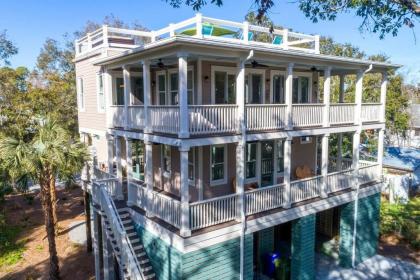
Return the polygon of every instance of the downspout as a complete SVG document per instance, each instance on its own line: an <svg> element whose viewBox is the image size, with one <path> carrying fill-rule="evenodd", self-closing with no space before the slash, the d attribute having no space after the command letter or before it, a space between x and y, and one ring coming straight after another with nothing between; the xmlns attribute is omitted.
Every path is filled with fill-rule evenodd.
<svg viewBox="0 0 420 280"><path fill-rule="evenodd" d="M240 244L240 280L244 280L244 253L245 239L246 223L245 202L245 191L243 191L241 195L243 195L241 199L243 204L242 205L241 212L242 210L241 217L241 223ZM242 120L241 129L242 138L241 141L242 141L244 145L242 145L245 150L246 140L246 130L245 126L246 120L246 114L244 114L244 119ZM252 59L254 56L254 50L250 50L249 54L245 60L243 62L244 64L248 61Z"/></svg>

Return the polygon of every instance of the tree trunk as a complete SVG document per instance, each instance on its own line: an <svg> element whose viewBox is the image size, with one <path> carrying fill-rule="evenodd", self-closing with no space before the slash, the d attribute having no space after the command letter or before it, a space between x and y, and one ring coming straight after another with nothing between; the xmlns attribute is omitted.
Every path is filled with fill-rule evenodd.
<svg viewBox="0 0 420 280"><path fill-rule="evenodd" d="M52 205L52 212L54 224L55 233L58 234L58 223L57 210L56 212L57 206L56 208L57 202L57 196L55 183L55 179L53 176L50 182L49 181L50 190L51 196L50 194Z"/></svg>
<svg viewBox="0 0 420 280"><path fill-rule="evenodd" d="M50 187L51 181L52 176L47 175L40 180L42 205L44 212L44 221L47 235L49 251L49 280L60 280L58 259L56 248L55 237L55 230L53 212L53 206Z"/></svg>
<svg viewBox="0 0 420 280"><path fill-rule="evenodd" d="M90 213L91 215L90 204L90 195L89 193L85 188L84 193L84 197L85 213L86 233L86 240L87 252L92 252L92 243L91 224L91 218Z"/></svg>

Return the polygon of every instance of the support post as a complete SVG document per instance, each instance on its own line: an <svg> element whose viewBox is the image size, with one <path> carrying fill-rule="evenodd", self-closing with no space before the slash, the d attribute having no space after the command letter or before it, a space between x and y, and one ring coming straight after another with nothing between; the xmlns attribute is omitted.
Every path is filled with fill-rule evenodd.
<svg viewBox="0 0 420 280"><path fill-rule="evenodd" d="M345 76L344 74L340 74L339 77L339 103L344 103L344 98L345 82Z"/></svg>
<svg viewBox="0 0 420 280"><path fill-rule="evenodd" d="M144 98L144 113L145 125L144 132L147 133L151 133L150 116L149 107L151 103L151 90L150 69L150 61L148 60L144 60L142 61L143 67L143 78Z"/></svg>
<svg viewBox="0 0 420 280"><path fill-rule="evenodd" d="M203 37L202 30L202 15L201 13L197 13L195 18L196 20L196 35L198 38L202 38Z"/></svg>
<svg viewBox="0 0 420 280"><path fill-rule="evenodd" d="M322 183L320 193L321 198L326 198L328 197L329 187L327 183L328 169L328 157L329 149L328 151L329 141L329 134L324 134L322 137L322 149L321 154L322 152L321 163L321 167Z"/></svg>
<svg viewBox="0 0 420 280"><path fill-rule="evenodd" d="M241 222L245 222L245 206L244 195L245 169L244 165L245 161L245 145L244 141L240 141L242 142L238 142L236 149L236 192L238 201L237 206L236 212L237 214L237 220Z"/></svg>
<svg viewBox="0 0 420 280"><path fill-rule="evenodd" d="M115 279L114 262L114 260L112 252L112 247L110 239L108 239L107 234L107 226L103 218L102 220L102 231L103 253L103 270L104 280L110 280ZM108 221L111 222L113 221Z"/></svg>
<svg viewBox="0 0 420 280"><path fill-rule="evenodd" d="M85 224L86 230L86 246L87 252L92 252L92 240L91 221L91 201L89 192L85 189L83 192L84 192L84 196L85 214L85 220L86 226Z"/></svg>
<svg viewBox="0 0 420 280"><path fill-rule="evenodd" d="M198 199L199 201L203 200L204 196L204 192L203 187L204 189L203 180L203 148L204 147L200 146L198 148L198 167L199 165L198 176Z"/></svg>
<svg viewBox="0 0 420 280"><path fill-rule="evenodd" d="M190 210L189 203L189 193L188 170L188 157L189 147L179 147L180 157L180 180L181 186L180 190L181 202L181 223L180 236L187 237L191 235L190 223L189 214Z"/></svg>
<svg viewBox="0 0 420 280"><path fill-rule="evenodd" d="M245 103L245 93L244 95L245 89L245 61L241 59L238 63L237 67L236 86L236 101L238 108L237 118L238 132L240 134L243 136L246 131L246 126Z"/></svg>
<svg viewBox="0 0 420 280"><path fill-rule="evenodd" d="M116 157L117 171L117 177L118 181L115 194L118 200L123 200L124 198L122 189L123 177L121 156L122 152L121 143L121 137L116 136L115 138L114 136L115 142Z"/></svg>
<svg viewBox="0 0 420 280"><path fill-rule="evenodd" d="M102 224L101 221L101 217L99 213L95 210L94 212L93 219L93 233L94 231L93 238L94 259L95 261L95 279L99 280L103 279L101 277L101 265L103 257L102 255L101 257L101 251L100 249L102 245L100 235L100 228Z"/></svg>
<svg viewBox="0 0 420 280"><path fill-rule="evenodd" d="M180 130L178 134L178 138L189 138L189 123L188 100L187 76L188 73L187 55L183 53L178 55L179 71L179 107L180 113L179 111L180 121Z"/></svg>
<svg viewBox="0 0 420 280"><path fill-rule="evenodd" d="M113 126L113 117L110 110L109 109L112 104L112 77L109 71L109 69L105 68L104 71L104 91L105 103L106 123L106 127L108 128L112 128Z"/></svg>
<svg viewBox="0 0 420 280"><path fill-rule="evenodd" d="M248 21L244 21L243 24L243 39L244 43L248 44L249 42L249 36L248 38L249 30L249 23Z"/></svg>
<svg viewBox="0 0 420 280"><path fill-rule="evenodd" d="M108 160L107 158L108 172L110 174L114 174L114 167L113 169L114 161L114 140L112 135L107 134L107 154Z"/></svg>
<svg viewBox="0 0 420 280"><path fill-rule="evenodd" d="M293 86L293 69L294 65L293 63L289 63L287 69L285 87L285 93L286 113L286 130L290 130L293 128L292 117L292 106Z"/></svg>
<svg viewBox="0 0 420 280"><path fill-rule="evenodd" d="M342 149L343 137L343 133L338 133L337 153L337 159L336 163L337 169L336 171L341 171L342 169Z"/></svg>
<svg viewBox="0 0 420 280"><path fill-rule="evenodd" d="M356 105L355 110L355 125L361 125L362 123L361 114L362 104L363 84L363 80L364 72L363 70L359 70L357 74L356 84L355 93L355 101Z"/></svg>
<svg viewBox="0 0 420 280"><path fill-rule="evenodd" d="M324 105L323 116L323 126L325 127L329 127L329 116L330 106L331 78L331 67L327 67L324 72L324 96L323 101Z"/></svg>
<svg viewBox="0 0 420 280"><path fill-rule="evenodd" d="M150 218L154 216L153 213L153 157L152 153L153 147L151 142L145 140L144 142L145 146L145 183L147 190L146 216Z"/></svg>
<svg viewBox="0 0 420 280"><path fill-rule="evenodd" d="M132 153L132 141L129 137L125 137L126 149L126 160L127 180L127 206L131 206L135 205L136 199L136 193L137 191L135 187L131 185L131 182L133 178Z"/></svg>
<svg viewBox="0 0 420 280"><path fill-rule="evenodd" d="M129 120L129 113L128 106L130 105L131 95L131 76L128 65L124 65L123 67L123 71L124 91L124 127L127 131L130 127Z"/></svg>
<svg viewBox="0 0 420 280"><path fill-rule="evenodd" d="M382 79L380 95L380 101L381 105L380 118L381 122L385 123L386 119L385 113L386 105L386 98L388 79L387 72L383 72L382 75Z"/></svg>
<svg viewBox="0 0 420 280"><path fill-rule="evenodd" d="M352 185L353 190L354 189L358 189L359 183L359 177L358 179L359 173L359 155L360 137L361 131L359 128L353 135L353 148L352 163L353 175L354 181Z"/></svg>
<svg viewBox="0 0 420 280"><path fill-rule="evenodd" d="M291 206L291 149L292 137L288 136L284 142L284 178L285 190L284 195L285 193L284 202L284 208L290 208Z"/></svg>
<svg viewBox="0 0 420 280"><path fill-rule="evenodd" d="M384 149L384 131L386 131L382 128L380 128L378 134L378 154L377 161L380 166L381 174L382 172L383 159Z"/></svg>

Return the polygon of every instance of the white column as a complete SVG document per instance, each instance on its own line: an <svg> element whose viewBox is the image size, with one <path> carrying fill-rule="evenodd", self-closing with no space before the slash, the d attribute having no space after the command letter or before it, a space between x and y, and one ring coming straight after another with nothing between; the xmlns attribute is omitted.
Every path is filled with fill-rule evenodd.
<svg viewBox="0 0 420 280"><path fill-rule="evenodd" d="M204 147L200 146L198 148L198 163L199 167L198 182L198 199L199 201L203 200L204 195L203 184L203 148Z"/></svg>
<svg viewBox="0 0 420 280"><path fill-rule="evenodd" d="M236 149L236 194L238 195L237 202L238 200L237 207L237 220L244 222L245 220L245 207L244 194L245 172L245 146L246 148L244 141L240 141L242 142L238 142Z"/></svg>
<svg viewBox="0 0 420 280"><path fill-rule="evenodd" d="M130 206L135 205L136 201L136 188L130 184L132 180L133 176L132 175L133 171L132 160L132 140L126 136L125 140L126 146L126 159L127 165L126 163L127 175L127 205Z"/></svg>
<svg viewBox="0 0 420 280"><path fill-rule="evenodd" d="M386 105L386 99L387 87L388 81L387 72L383 72L382 75L382 79L380 95L380 99L381 107L380 116L381 122L385 123L386 119L385 113Z"/></svg>
<svg viewBox="0 0 420 280"><path fill-rule="evenodd" d="M344 74L340 74L339 77L339 103L344 103L344 98L345 82L345 76Z"/></svg>
<svg viewBox="0 0 420 280"><path fill-rule="evenodd" d="M112 128L113 126L113 117L109 109L112 104L112 77L109 71L109 69L105 68L104 73L104 92L105 102L106 122L106 127L108 128Z"/></svg>
<svg viewBox="0 0 420 280"><path fill-rule="evenodd" d="M285 85L285 102L287 107L286 108L286 130L291 130L293 126L292 119L292 106L293 86L293 69L294 65L293 63L289 63L287 69Z"/></svg>
<svg viewBox="0 0 420 280"><path fill-rule="evenodd" d="M131 95L131 76L128 65L124 65L123 68L124 91L124 126L125 130L130 128L129 119L129 115L128 106L130 105Z"/></svg>
<svg viewBox="0 0 420 280"><path fill-rule="evenodd" d="M382 128L383 129L379 129L378 136L378 154L377 161L380 166L381 166L380 170L382 171L383 160L384 146L384 131L386 131Z"/></svg>
<svg viewBox="0 0 420 280"><path fill-rule="evenodd" d="M239 131L238 132L243 135L246 131L246 126L245 105L245 61L241 59L238 63L237 67L236 86L236 101L238 108L237 119L238 127Z"/></svg>
<svg viewBox="0 0 420 280"><path fill-rule="evenodd" d="M354 189L357 189L359 185L359 181L358 177L359 173L359 154L360 136L361 130L358 129L353 135L353 150L352 161L353 175L354 181L352 185L353 190Z"/></svg>
<svg viewBox="0 0 420 280"><path fill-rule="evenodd" d="M145 183L147 190L147 194L146 213L147 217L153 217L153 163L153 156L152 152L153 150L153 146L151 142L145 140L144 142L145 146Z"/></svg>
<svg viewBox="0 0 420 280"><path fill-rule="evenodd" d="M108 167L108 173L110 174L114 174L113 166L114 152L114 141L113 136L108 134L107 137L107 155L108 159L107 163Z"/></svg>
<svg viewBox="0 0 420 280"><path fill-rule="evenodd" d="M190 212L189 205L189 197L190 197L189 193L188 170L188 157L189 147L179 147L180 157L180 180L181 188L180 186L181 208L181 223L180 236L186 237L191 235L190 225L189 212Z"/></svg>
<svg viewBox="0 0 420 280"><path fill-rule="evenodd" d="M342 169L342 149L343 135L342 133L338 133L337 153L337 161L336 163L337 167L337 171L341 171Z"/></svg>
<svg viewBox="0 0 420 280"><path fill-rule="evenodd" d="M290 208L291 206L291 149L292 137L289 136L284 142L284 178L285 190L284 194L285 194L284 198L285 202L284 204L284 208Z"/></svg>
<svg viewBox="0 0 420 280"><path fill-rule="evenodd" d="M196 35L198 38L202 38L203 37L202 32L202 15L201 13L197 13L195 18L196 20Z"/></svg>
<svg viewBox="0 0 420 280"><path fill-rule="evenodd" d="M249 23L246 21L244 21L243 24L243 41L246 43L250 42L249 41L248 35L249 31Z"/></svg>
<svg viewBox="0 0 420 280"><path fill-rule="evenodd" d="M330 91L331 85L331 67L327 67L324 72L324 92L323 101L324 105L323 116L323 124L324 128L329 126L329 121L330 101L330 95L331 89Z"/></svg>
<svg viewBox="0 0 420 280"><path fill-rule="evenodd" d="M143 78L144 98L144 111L145 125L144 132L146 133L151 133L149 106L151 103L151 90L150 69L150 61L148 60L144 60L143 62L142 60L143 68Z"/></svg>
<svg viewBox="0 0 420 280"><path fill-rule="evenodd" d="M178 55L179 71L179 106L180 114L179 112L180 122L180 130L178 134L179 138L189 138L189 122L188 101L187 78L188 71L187 60L187 55L183 53Z"/></svg>
<svg viewBox="0 0 420 280"><path fill-rule="evenodd" d="M359 70L357 74L356 82L355 95L355 101L356 105L355 110L355 124L357 125L361 125L361 111L362 103L363 83L364 70Z"/></svg>
<svg viewBox="0 0 420 280"><path fill-rule="evenodd" d="M328 187L327 183L328 167L328 154L329 152L328 148L329 144L329 134L324 134L322 137L322 148L321 155L322 153L321 160L321 167L322 183L320 193L321 198L325 198L328 197Z"/></svg>
<svg viewBox="0 0 420 280"><path fill-rule="evenodd" d="M117 136L115 138L114 136L115 142L116 161L117 169L117 177L118 181L116 189L116 194L115 194L118 200L123 200L124 198L122 188L123 177L122 168L122 162L121 157L122 153L121 144L121 137Z"/></svg>

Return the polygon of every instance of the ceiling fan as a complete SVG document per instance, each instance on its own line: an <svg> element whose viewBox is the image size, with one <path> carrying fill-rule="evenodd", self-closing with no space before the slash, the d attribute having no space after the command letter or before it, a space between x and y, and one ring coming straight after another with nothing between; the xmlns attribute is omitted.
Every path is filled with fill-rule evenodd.
<svg viewBox="0 0 420 280"><path fill-rule="evenodd" d="M252 68L261 67L265 67L265 68L269 66L262 64L261 64L255 60L252 60L251 62L251 66Z"/></svg>

